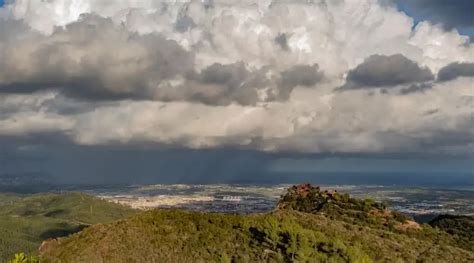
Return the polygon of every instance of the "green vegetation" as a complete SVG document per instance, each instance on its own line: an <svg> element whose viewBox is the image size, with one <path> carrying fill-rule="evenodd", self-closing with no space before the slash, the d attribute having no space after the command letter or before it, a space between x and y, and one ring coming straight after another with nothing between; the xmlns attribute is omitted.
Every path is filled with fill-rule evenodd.
<svg viewBox="0 0 474 263"><path fill-rule="evenodd" d="M69 237L48 243L41 254L45 262L98 262L103 260L107 262L216 262L230 260L234 262L286 262L290 261L343 262L392 262L396 261L417 262L473 262L474 253L452 245L450 236L429 227L418 231L423 232L419 237L406 233L398 233L387 230L349 224L338 220L331 220L324 216L307 214L295 211L277 211L269 214L248 216L205 213L171 210L155 210L136 215L129 219L108 224L93 226Z"/></svg>
<svg viewBox="0 0 474 263"><path fill-rule="evenodd" d="M36 256L27 255L23 253L17 253L19 254L15 254L14 258L8 261L8 263L38 263L40 262L38 257Z"/></svg>
<svg viewBox="0 0 474 263"><path fill-rule="evenodd" d="M355 224L362 225L369 225L372 227L392 227L400 226L413 219L401 213L389 210L387 204L383 203L378 203L370 199L359 199L350 197L348 194L341 194L336 191L323 191L318 187L314 187L308 184L291 186L287 192L280 200L278 204L278 209L290 209L308 213L314 213L323 214L332 219L336 219Z"/></svg>
<svg viewBox="0 0 474 263"><path fill-rule="evenodd" d="M432 226L438 228L452 235L454 235L460 245L469 250L474 251L474 218L467 216L445 215L441 215L428 222Z"/></svg>
<svg viewBox="0 0 474 263"><path fill-rule="evenodd" d="M125 220L91 226L78 233L62 238L44 243L41 249L41 257L44 262L474 262L474 251L463 246L455 235L451 235L440 229L425 225L420 226L401 214L395 214L382 205L369 200L359 200L331 192L322 192L317 188L307 185L291 187L278 204L278 209L268 214L238 215L170 210L157 210L140 213Z"/></svg>
<svg viewBox="0 0 474 263"><path fill-rule="evenodd" d="M92 224L110 222L120 218L124 218L132 214L134 210L123 206L105 201L85 194L78 193L56 194L49 193L45 194L26 195L6 194L0 194L0 262L5 262L14 257L14 253L23 252L33 255L37 254L38 248L43 240L65 236L79 231ZM31 258L23 254L29 261L25 262L31 262ZM17 255L19 258L22 254Z"/></svg>

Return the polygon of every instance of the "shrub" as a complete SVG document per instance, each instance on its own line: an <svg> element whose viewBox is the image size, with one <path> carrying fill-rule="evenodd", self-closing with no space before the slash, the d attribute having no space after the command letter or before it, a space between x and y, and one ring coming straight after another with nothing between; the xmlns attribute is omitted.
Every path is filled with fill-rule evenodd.
<svg viewBox="0 0 474 263"><path fill-rule="evenodd" d="M38 257L30 255L26 255L26 254L22 252L20 253L15 254L14 258L8 261L10 263L38 263L40 262Z"/></svg>

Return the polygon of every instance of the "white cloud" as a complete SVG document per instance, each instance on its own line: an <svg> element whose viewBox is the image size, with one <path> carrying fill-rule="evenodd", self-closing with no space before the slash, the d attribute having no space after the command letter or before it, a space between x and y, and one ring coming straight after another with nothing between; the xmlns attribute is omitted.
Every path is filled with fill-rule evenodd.
<svg viewBox="0 0 474 263"><path fill-rule="evenodd" d="M442 83L431 83L432 88L400 96L400 90L411 88L404 82L384 92L377 88L336 92L336 88L344 84L347 73L375 54L388 56L400 54L435 73L452 62L474 63L474 46L463 36L423 22L412 30L412 19L392 8L380 4L375 0L306 1L291 3L276 1L176 1L84 1L66 0L36 1L18 0L1 10L0 17L8 20L19 19L35 30L24 29L15 31L0 28L0 84L27 89L40 80L42 86L60 85L55 89L67 92L46 91L20 95L0 92L0 135L31 134L42 132L61 132L80 144L152 142L196 148L230 145L269 151L328 152L434 152L467 153L474 134L472 117L474 96L472 85L473 78L460 78ZM81 101L63 94L88 92L97 79L101 100ZM91 20L80 18L81 13L93 13L112 20L95 17L102 24L89 32L96 37L80 37ZM297 86L283 91L281 72L292 72L291 81ZM314 65L321 71L315 79L307 78L309 73L297 74L293 71L307 69ZM167 61L178 61L170 46L185 58L175 67L170 67ZM214 69L214 83L204 82L206 69ZM99 101L117 95L133 94L122 100ZM283 34L285 38L285 47L276 39ZM78 79L87 84L77 86ZM147 64L146 69L135 66Z"/></svg>

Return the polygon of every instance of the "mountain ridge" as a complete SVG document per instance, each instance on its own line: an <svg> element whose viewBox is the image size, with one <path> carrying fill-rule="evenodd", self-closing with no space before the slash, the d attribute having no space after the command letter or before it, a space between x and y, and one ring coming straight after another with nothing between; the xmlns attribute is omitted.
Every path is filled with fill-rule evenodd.
<svg viewBox="0 0 474 263"><path fill-rule="evenodd" d="M386 205L374 202L368 199L358 199L332 191L322 191L317 187L306 184L290 187L280 200L275 210L269 213L243 215L197 212L169 209L157 209L137 214L125 219L106 224L94 225L68 237L46 241L41 248L40 254L44 262L211 262L391 262L395 261L446 262L472 262L474 258L473 250L463 245L460 240L444 231L427 225L414 225L410 218L389 210Z"/></svg>

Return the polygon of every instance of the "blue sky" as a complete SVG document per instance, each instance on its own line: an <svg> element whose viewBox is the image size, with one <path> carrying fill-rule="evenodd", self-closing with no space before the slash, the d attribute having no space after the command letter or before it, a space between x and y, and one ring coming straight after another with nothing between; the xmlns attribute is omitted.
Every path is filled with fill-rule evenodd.
<svg viewBox="0 0 474 263"><path fill-rule="evenodd" d="M414 18L416 22L427 20L437 24L438 23L444 25L447 29L456 28L461 35L474 36L474 20L473 16L474 12L474 1L470 0L453 0L449 1L443 0L394 0L400 9L408 15Z"/></svg>

